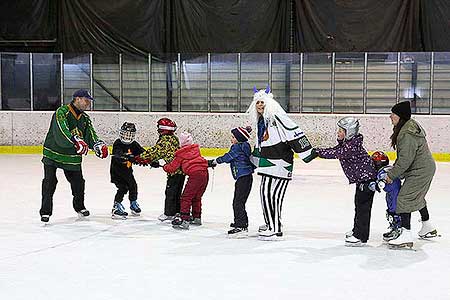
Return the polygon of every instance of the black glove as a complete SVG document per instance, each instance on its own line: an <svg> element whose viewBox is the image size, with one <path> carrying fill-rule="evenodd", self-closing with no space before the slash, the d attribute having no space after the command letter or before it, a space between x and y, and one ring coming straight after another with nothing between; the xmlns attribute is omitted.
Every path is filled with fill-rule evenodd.
<svg viewBox="0 0 450 300"><path fill-rule="evenodd" d="M318 157L318 153L316 151L314 147L311 151L310 155L304 158L303 161L307 163L311 162L313 160Z"/></svg>
<svg viewBox="0 0 450 300"><path fill-rule="evenodd" d="M150 164L151 167L154 168L159 168L160 166L159 161L152 161Z"/></svg>
<svg viewBox="0 0 450 300"><path fill-rule="evenodd" d="M135 160L135 156L133 154L127 153L122 154L119 158L124 162L129 162L133 163Z"/></svg>
<svg viewBox="0 0 450 300"><path fill-rule="evenodd" d="M211 160L206 161L208 162L208 167L215 168L217 165L217 163L215 159Z"/></svg>

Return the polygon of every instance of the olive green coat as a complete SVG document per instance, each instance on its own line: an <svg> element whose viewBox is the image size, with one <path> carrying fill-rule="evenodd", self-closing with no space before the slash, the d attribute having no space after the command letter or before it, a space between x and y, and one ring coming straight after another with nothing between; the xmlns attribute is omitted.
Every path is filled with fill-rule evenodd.
<svg viewBox="0 0 450 300"><path fill-rule="evenodd" d="M425 196L428 191L436 169L435 163L428 146L426 139L426 134L423 128L414 120L410 119L404 124L399 133L397 139L397 158L392 168L388 173L389 178L394 179L396 178L405 179L400 190L397 201L396 213L408 213L420 210L426 206Z"/></svg>

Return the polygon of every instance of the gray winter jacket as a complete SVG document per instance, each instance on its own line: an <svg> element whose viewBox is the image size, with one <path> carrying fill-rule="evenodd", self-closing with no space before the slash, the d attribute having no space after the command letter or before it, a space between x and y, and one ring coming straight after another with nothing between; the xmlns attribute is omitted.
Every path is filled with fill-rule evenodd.
<svg viewBox="0 0 450 300"><path fill-rule="evenodd" d="M401 129L397 138L397 158L392 169L388 173L389 178L393 180L397 178L405 179L397 199L397 213L410 213L421 209L426 206L425 196L428 191L436 169L435 163L427 144L425 130L414 120L410 118Z"/></svg>

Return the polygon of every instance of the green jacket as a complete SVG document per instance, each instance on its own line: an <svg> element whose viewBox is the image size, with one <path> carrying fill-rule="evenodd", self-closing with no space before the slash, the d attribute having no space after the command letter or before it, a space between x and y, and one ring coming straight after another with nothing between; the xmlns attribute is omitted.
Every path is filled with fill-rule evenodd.
<svg viewBox="0 0 450 300"><path fill-rule="evenodd" d="M86 113L80 111L71 103L58 108L52 117L49 130L44 143L42 163L67 170L80 171L81 169L82 155L76 153L76 149L71 139L72 135L76 135L83 139L88 145L91 150L94 144L99 140L89 117Z"/></svg>
<svg viewBox="0 0 450 300"><path fill-rule="evenodd" d="M158 140L154 146L148 148L145 152L140 155L142 158L147 159L151 161L156 161L162 159L167 163L170 163L174 158L175 153L179 148L179 141L176 135L170 134L166 134L164 135L160 135ZM172 174L183 174L180 168Z"/></svg>
<svg viewBox="0 0 450 300"><path fill-rule="evenodd" d="M397 178L405 179L397 199L397 213L410 213L421 209L426 205L425 196L428 191L436 169L435 163L427 144L425 130L414 120L410 118L401 129L397 138L397 158L392 169L388 171L388 176L393 180Z"/></svg>

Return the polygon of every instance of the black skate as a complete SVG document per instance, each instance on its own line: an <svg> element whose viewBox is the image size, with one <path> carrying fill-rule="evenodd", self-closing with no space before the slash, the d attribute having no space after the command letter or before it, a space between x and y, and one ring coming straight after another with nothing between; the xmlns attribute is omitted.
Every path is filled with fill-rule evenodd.
<svg viewBox="0 0 450 300"><path fill-rule="evenodd" d="M228 237L231 238L244 238L248 237L248 229L246 228L240 227L236 227L228 231Z"/></svg>
<svg viewBox="0 0 450 300"><path fill-rule="evenodd" d="M123 205L121 203L117 202L115 202L111 213L111 218L114 219L126 219L128 215L128 214L124 209Z"/></svg>
<svg viewBox="0 0 450 300"><path fill-rule="evenodd" d="M51 216L47 215L42 215L41 218L41 222L48 223L49 221L49 217Z"/></svg>
<svg viewBox="0 0 450 300"><path fill-rule="evenodd" d="M238 227L234 224L236 223L230 223L230 227L233 228ZM248 228L248 223L246 223L244 227L240 227L243 228Z"/></svg>
<svg viewBox="0 0 450 300"><path fill-rule="evenodd" d="M386 242L388 242L395 239L400 235L400 230L399 232L398 228L389 227L389 231L385 233L383 233L383 240Z"/></svg>
<svg viewBox="0 0 450 300"><path fill-rule="evenodd" d="M90 212L86 209L83 209L77 212L78 216L80 219L84 219L89 216L90 216Z"/></svg>
<svg viewBox="0 0 450 300"><path fill-rule="evenodd" d="M190 222L189 220L189 224L197 226L201 226L202 224L201 218L197 218L191 217Z"/></svg>
<svg viewBox="0 0 450 300"><path fill-rule="evenodd" d="M178 215L177 215L172 222L172 226L174 229L189 230L189 222L185 220L184 220Z"/></svg>
<svg viewBox="0 0 450 300"><path fill-rule="evenodd" d="M130 207L130 208L132 215L136 216L140 216L141 210L138 203L136 202L138 201L132 201Z"/></svg>

